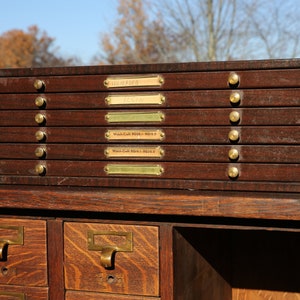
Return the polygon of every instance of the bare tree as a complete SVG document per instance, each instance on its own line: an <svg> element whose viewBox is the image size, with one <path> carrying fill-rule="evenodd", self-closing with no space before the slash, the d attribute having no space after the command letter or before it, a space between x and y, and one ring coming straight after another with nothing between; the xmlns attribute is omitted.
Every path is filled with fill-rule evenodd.
<svg viewBox="0 0 300 300"><path fill-rule="evenodd" d="M251 2L244 1L244 6L246 11L253 16L250 29L249 36L255 49L253 53L252 57L257 58L292 58L299 57L300 53L300 22L299 18L300 14L300 10L299 5L295 5L296 1L283 1L275 6L273 1L252 0Z"/></svg>
<svg viewBox="0 0 300 300"><path fill-rule="evenodd" d="M300 9L293 0L287 0L283 2L259 0L154 0L147 2L140 0L119 0L119 17L113 31L102 36L101 42L103 55L101 62L106 63L143 63L189 61L211 61L222 60L282 58L299 56L299 38L300 24L298 19L300 14Z"/></svg>
<svg viewBox="0 0 300 300"><path fill-rule="evenodd" d="M184 42L186 46L182 54L182 60L199 61L230 60L234 59L285 58L299 57L300 53L300 23L299 19L300 13L300 6L296 4L294 0L281 1L249 0L159 0L156 4L156 9L161 11L165 21L166 26L174 30L178 36L182 36Z"/></svg>
<svg viewBox="0 0 300 300"><path fill-rule="evenodd" d="M156 2L156 9L161 11L165 21L166 26L176 32L176 34L182 37L182 42L186 45L181 54L181 61L204 61L227 60L236 59L247 56L249 48L245 47L248 41L249 27L251 20L248 12L241 8L241 1L233 0L176 0L170 1L164 0L160 0L160 4Z"/></svg>

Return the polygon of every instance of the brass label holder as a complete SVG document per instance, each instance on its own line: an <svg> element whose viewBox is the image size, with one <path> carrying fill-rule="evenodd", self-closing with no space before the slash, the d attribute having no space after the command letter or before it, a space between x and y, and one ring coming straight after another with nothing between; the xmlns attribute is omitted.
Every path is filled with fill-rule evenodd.
<svg viewBox="0 0 300 300"><path fill-rule="evenodd" d="M113 106L124 105L128 106L133 105L161 105L165 103L165 98L162 94L158 93L160 94L135 94L131 95L125 94L112 94L106 97L105 101L108 106Z"/></svg>
<svg viewBox="0 0 300 300"><path fill-rule="evenodd" d="M141 112L137 111L139 112L108 112L105 116L105 120L109 123L144 123L151 122L149 123L156 122L162 122L165 118L165 114L159 111L155 112Z"/></svg>
<svg viewBox="0 0 300 300"><path fill-rule="evenodd" d="M105 268L112 268L113 264L112 260L116 252L133 252L133 233L131 232L104 231L98 231L88 230L87 235L88 246L88 250L95 251L100 251L101 253L100 261L101 265ZM125 237L125 242L121 245L98 244L96 244L95 240L95 236L112 236Z"/></svg>
<svg viewBox="0 0 300 300"><path fill-rule="evenodd" d="M157 146L131 147L127 146L123 147L119 146L114 146L110 147L105 148L105 154L107 158L160 158L164 155L164 151L161 147Z"/></svg>
<svg viewBox="0 0 300 300"><path fill-rule="evenodd" d="M124 141L122 140L131 141L162 141L165 137L165 133L160 129L132 129L128 130L124 129L108 129L105 134L105 138L109 141Z"/></svg>
<svg viewBox="0 0 300 300"><path fill-rule="evenodd" d="M25 300L26 298L24 293L9 292L7 291L0 291L0 296L14 297L15 298L21 300Z"/></svg>
<svg viewBox="0 0 300 300"><path fill-rule="evenodd" d="M164 170L162 166L161 165L141 164L107 164L104 169L104 170L107 174L108 175L128 175L126 176L133 175L156 176L160 176L163 174Z"/></svg>
<svg viewBox="0 0 300 300"><path fill-rule="evenodd" d="M112 88L136 87L159 87L164 83L164 79L159 75L155 75L127 76L123 75L125 76L110 76L105 79L103 83L105 87L109 89Z"/></svg>
<svg viewBox="0 0 300 300"><path fill-rule="evenodd" d="M17 234L15 239L9 239L0 237L0 261L4 259L3 256L4 248L8 246L9 245L23 245L24 243L24 230L23 226L16 226L4 225L0 225L0 229L16 231Z"/></svg>

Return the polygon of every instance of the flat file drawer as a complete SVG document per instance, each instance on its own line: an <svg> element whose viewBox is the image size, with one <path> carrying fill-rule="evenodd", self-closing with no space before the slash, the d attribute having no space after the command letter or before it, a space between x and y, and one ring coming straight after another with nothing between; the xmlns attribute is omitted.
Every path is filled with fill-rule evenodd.
<svg viewBox="0 0 300 300"><path fill-rule="evenodd" d="M159 296L159 257L158 234L158 228L153 226L123 225L118 225L91 223L67 222L64 227L65 284L66 290L88 291L92 291L132 295Z"/></svg>

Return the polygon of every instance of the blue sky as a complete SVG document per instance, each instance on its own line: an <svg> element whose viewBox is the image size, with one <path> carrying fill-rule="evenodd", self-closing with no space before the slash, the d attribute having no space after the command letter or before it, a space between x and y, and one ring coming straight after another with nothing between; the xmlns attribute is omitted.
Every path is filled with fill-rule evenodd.
<svg viewBox="0 0 300 300"><path fill-rule="evenodd" d="M7 1L1 0L0 9L0 34L12 29L20 29L25 30L32 25L36 25L42 30L47 32L48 36L55 38L55 46L59 46L59 53L64 56L77 56L81 58L84 64L88 64L93 56L99 51L99 42L100 32L106 32L109 28L113 26L113 21L116 20L118 0L51 0L47 1L35 0L11 0Z"/></svg>

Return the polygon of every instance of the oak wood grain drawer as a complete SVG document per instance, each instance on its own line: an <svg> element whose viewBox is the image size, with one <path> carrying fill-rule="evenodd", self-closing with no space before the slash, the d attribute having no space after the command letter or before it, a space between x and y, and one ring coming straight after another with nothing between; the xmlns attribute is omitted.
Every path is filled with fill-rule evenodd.
<svg viewBox="0 0 300 300"><path fill-rule="evenodd" d="M46 230L46 222L42 220L16 219L7 218L0 218L0 245L1 255L0 264L0 284L18 285L25 286L47 286L48 282L47 275Z"/></svg>
<svg viewBox="0 0 300 300"><path fill-rule="evenodd" d="M0 299L3 300L47 300L48 298L48 288L36 287L25 287L27 286L22 287L16 286L0 285Z"/></svg>
<svg viewBox="0 0 300 300"><path fill-rule="evenodd" d="M64 228L65 281L65 287L69 290L79 290L138 295L153 296L159 296L159 261L158 228L153 226L121 225L90 223L66 222Z"/></svg>
<svg viewBox="0 0 300 300"><path fill-rule="evenodd" d="M159 297L137 296L129 295L116 295L104 293L84 292L79 292L67 291L66 294L66 300L76 300L80 299L99 300L157 300L162 299Z"/></svg>

